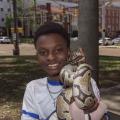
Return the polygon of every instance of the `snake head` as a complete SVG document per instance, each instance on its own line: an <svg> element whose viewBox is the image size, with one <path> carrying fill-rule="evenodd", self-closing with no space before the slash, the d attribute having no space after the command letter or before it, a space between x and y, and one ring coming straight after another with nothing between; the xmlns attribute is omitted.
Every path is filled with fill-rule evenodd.
<svg viewBox="0 0 120 120"><path fill-rule="evenodd" d="M85 63L86 59L85 61L85 56L84 52L82 48L77 49L79 50L73 51L71 52L69 58L68 59L68 63L70 63L72 65L76 65L80 64Z"/></svg>

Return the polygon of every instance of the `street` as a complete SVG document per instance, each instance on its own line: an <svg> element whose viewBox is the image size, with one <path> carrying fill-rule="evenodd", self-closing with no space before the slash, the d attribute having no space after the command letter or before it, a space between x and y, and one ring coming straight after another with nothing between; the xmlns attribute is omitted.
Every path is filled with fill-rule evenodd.
<svg viewBox="0 0 120 120"><path fill-rule="evenodd" d="M114 56L116 56L120 57L120 47L112 46L99 46L99 55ZM26 44L22 43L19 45L20 49L20 55L35 55L36 53L35 49L33 44ZM13 55L13 50L14 48L13 44L0 44L0 56L8 56Z"/></svg>

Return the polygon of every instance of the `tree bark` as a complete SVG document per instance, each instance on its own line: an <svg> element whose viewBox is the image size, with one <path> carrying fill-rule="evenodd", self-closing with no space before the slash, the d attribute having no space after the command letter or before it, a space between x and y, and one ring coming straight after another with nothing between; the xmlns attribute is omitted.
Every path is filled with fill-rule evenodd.
<svg viewBox="0 0 120 120"><path fill-rule="evenodd" d="M98 84L98 57L99 59L98 52L99 52L98 49L98 0L80 0L79 3L79 10L80 12L78 20L78 26L79 26L78 30L79 36L79 42L78 44L83 48L85 52L86 58L87 63L91 65L93 68L93 77L96 81Z"/></svg>

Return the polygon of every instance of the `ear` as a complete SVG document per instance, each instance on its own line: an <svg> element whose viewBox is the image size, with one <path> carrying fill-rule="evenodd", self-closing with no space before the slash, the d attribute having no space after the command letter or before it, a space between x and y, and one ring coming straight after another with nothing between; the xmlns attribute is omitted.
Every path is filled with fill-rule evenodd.
<svg viewBox="0 0 120 120"><path fill-rule="evenodd" d="M40 61L39 56L39 54L37 50L36 51L36 58L38 61L39 62Z"/></svg>

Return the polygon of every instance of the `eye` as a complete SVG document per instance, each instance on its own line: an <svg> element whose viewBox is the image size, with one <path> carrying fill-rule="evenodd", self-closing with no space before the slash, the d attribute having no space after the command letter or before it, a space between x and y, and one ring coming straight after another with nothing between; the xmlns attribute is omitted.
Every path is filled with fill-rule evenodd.
<svg viewBox="0 0 120 120"><path fill-rule="evenodd" d="M57 48L55 51L55 53L62 53L63 52L63 48Z"/></svg>
<svg viewBox="0 0 120 120"><path fill-rule="evenodd" d="M37 53L41 56L47 56L48 52L44 50L38 50Z"/></svg>

